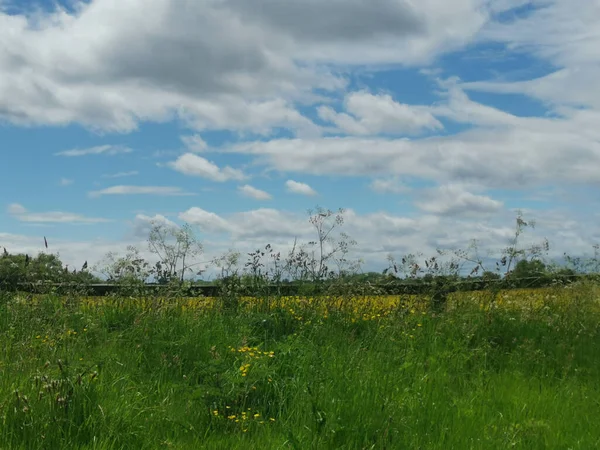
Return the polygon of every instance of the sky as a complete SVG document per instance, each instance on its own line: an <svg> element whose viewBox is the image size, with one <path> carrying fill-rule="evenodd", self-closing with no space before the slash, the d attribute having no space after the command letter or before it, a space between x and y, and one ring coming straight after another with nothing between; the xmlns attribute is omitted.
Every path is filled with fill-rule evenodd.
<svg viewBox="0 0 600 450"><path fill-rule="evenodd" d="M498 255L513 236L517 211L536 224L523 238L523 246L548 238L551 256L589 254L600 239L600 84L600 0L179 0L0 0L0 244L13 253L51 251L73 266L100 261L108 251L123 253L128 244L147 252L146 240L152 221L173 225L191 224L204 244L206 262L232 248L243 253L270 244L284 253L296 239L304 243L314 238L306 210L318 206L346 210L343 230L356 240L355 255L363 260L363 270L382 270L389 254L397 258L409 253L435 254L436 249L464 249L475 239L482 254Z"/></svg>

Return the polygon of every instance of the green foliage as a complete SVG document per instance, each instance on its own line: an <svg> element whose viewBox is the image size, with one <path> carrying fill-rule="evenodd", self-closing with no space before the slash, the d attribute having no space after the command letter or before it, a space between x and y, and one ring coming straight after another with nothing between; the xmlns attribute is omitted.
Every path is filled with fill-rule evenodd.
<svg viewBox="0 0 600 450"><path fill-rule="evenodd" d="M71 270L66 266L64 266L58 255L45 253L40 253L34 257L23 254L19 254L13 255L5 252L0 255L0 288L4 289L13 290L20 288L25 288L24 284L39 290L43 289L45 285L50 283L82 285L98 282L100 280L86 269L78 270L75 269Z"/></svg>
<svg viewBox="0 0 600 450"><path fill-rule="evenodd" d="M432 302L442 306L448 293L458 290L467 290L536 287L570 283L583 277L597 277L600 270L600 249L594 245L594 255L591 259L565 257L566 266L548 264L544 258L550 249L547 239L526 248L521 244L523 232L536 224L517 213L514 237L498 257L494 267L488 267L479 253L475 239L465 250L437 250L434 256L427 258L422 253L408 254L401 257L388 256L389 267L382 272L361 273L361 259L352 259L351 250L357 243L342 231L345 221L343 208L335 211L319 207L308 211L308 221L314 231L314 240L302 243L296 242L287 255L275 250L270 244L249 253L244 263L239 252L232 250L210 262L220 273L216 280L208 282L195 278L203 273L197 258L202 255L202 246L189 224L179 227L169 223L154 222L148 235L148 249L159 260L151 264L134 246L128 247L125 255L110 253L94 268L111 286L98 286L94 291L103 295L106 291L131 296L160 294L172 297L202 292L207 296L218 292L227 309L235 310L242 296L254 295L265 299L262 306L268 311L272 298L284 295L361 295L425 293L431 296ZM84 285L101 281L86 270L68 270L56 255L41 253L34 258L24 255L11 255L6 252L0 258L0 287L38 292L50 283ZM204 291L190 289L201 285L212 286Z"/></svg>
<svg viewBox="0 0 600 450"><path fill-rule="evenodd" d="M537 312L496 310L484 311L467 305L447 313L401 314L375 320L354 320L344 311L324 317L309 305L292 313L287 307L273 308L268 312L189 310L168 302L135 303L124 298L96 308L66 301L61 297L48 295L26 298L6 293L0 302L0 448L209 448L341 448L348 449L381 448L591 449L600 445L600 432L593 419L600 414L598 378L600 370L597 288L569 287L573 300L560 312L542 309Z"/></svg>
<svg viewBox="0 0 600 450"><path fill-rule="evenodd" d="M153 222L148 239L148 245L150 252L160 259L155 263L151 274L159 284L167 284L176 280L182 282L187 273L194 273L193 267L197 265L195 259L203 253L202 246L190 225L186 224L180 227L169 225L159 222Z"/></svg>
<svg viewBox="0 0 600 450"><path fill-rule="evenodd" d="M96 270L104 275L104 276L109 283L119 283L125 285L138 284L142 284L151 276L151 267L149 263L141 257L138 249L133 246L127 246L127 252L123 257L113 252L109 252L97 266Z"/></svg>
<svg viewBox="0 0 600 450"><path fill-rule="evenodd" d="M516 265L514 269L511 274L512 277L519 278L536 277L547 275L547 271L546 264L539 260L520 260Z"/></svg>

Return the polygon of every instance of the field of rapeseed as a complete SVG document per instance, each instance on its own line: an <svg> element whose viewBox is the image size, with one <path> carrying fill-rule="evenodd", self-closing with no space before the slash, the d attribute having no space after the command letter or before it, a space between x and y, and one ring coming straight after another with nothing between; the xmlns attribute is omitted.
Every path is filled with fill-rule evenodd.
<svg viewBox="0 0 600 450"><path fill-rule="evenodd" d="M0 300L0 448L72 448L109 449L125 448L364 449L369 448L484 449L588 449L600 447L600 431L594 422L600 411L600 330L600 289L593 283L545 289L451 293L444 311L432 310L427 296L239 298L234 309L226 308L219 298L90 298L5 294Z"/></svg>

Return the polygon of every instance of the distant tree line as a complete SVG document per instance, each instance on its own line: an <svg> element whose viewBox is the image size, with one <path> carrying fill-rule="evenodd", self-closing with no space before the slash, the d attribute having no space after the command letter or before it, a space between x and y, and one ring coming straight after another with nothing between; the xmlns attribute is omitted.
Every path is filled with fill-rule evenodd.
<svg viewBox="0 0 600 450"><path fill-rule="evenodd" d="M517 217L514 237L491 268L487 267L478 254L476 242L472 242L467 250L438 250L436 256L426 259L421 255L408 254L398 259L388 256L388 267L381 272L361 272L362 260L349 257L356 241L340 230L344 224L344 209L334 211L318 207L309 211L309 221L314 230L314 239L305 243L296 242L287 254L278 253L269 245L246 254L244 259L239 252L231 251L209 261L202 261L203 249L201 242L190 225L180 227L161 222L153 222L147 241L148 249L154 256L154 264L147 261L136 247L129 246L125 254L108 253L95 267L89 269L86 261L81 268L68 268L57 255L43 252L33 257L22 254L11 254L5 248L0 255L0 288L6 290L56 284L82 286L102 283L126 288L155 286L180 287L217 286L221 293L267 294L277 290L286 294L342 292L389 293L467 290L483 289L492 286L503 288L541 287L557 283L568 283L583 276L593 277L600 272L599 246L594 246L594 256L589 259L565 257L565 264L560 266L544 262L544 255L549 249L548 241L526 248L519 247L519 240L525 228L535 226L534 222L526 222L520 213ZM208 265L217 270L218 276L213 282L200 279Z"/></svg>
<svg viewBox="0 0 600 450"><path fill-rule="evenodd" d="M31 257L25 254L11 254L5 248L0 255L0 288L4 290L13 290L20 286L27 285L35 285L51 283L68 283L80 285L87 285L101 282L102 280L88 271L86 263L81 269L71 268L63 264L58 255L47 253L39 253L37 256Z"/></svg>

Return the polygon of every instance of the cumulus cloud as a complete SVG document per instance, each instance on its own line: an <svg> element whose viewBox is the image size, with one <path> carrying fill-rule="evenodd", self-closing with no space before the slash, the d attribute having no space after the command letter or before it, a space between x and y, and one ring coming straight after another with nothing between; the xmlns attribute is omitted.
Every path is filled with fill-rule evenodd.
<svg viewBox="0 0 600 450"><path fill-rule="evenodd" d="M163 215L159 214L155 214L154 216L150 216L138 213L130 224L131 230L131 236L142 239L147 239L154 224L165 226L171 228L178 228L178 225Z"/></svg>
<svg viewBox="0 0 600 450"><path fill-rule="evenodd" d="M206 211L198 207L193 207L179 215L180 219L188 223L200 226L203 231L210 233L221 233L233 230L234 228L230 223L214 213Z"/></svg>
<svg viewBox="0 0 600 450"><path fill-rule="evenodd" d="M262 164L276 170L298 174L364 176L409 176L443 183L468 182L482 184L489 189L502 187L523 188L550 183L571 182L581 184L600 184L600 131L595 124L600 118L600 112L585 110L565 110L561 117L519 117L473 102L457 92L447 105L436 107L458 122L468 122L478 109L484 112L477 120L485 126L471 128L453 135L444 135L412 140L375 137L331 137L312 139L275 139L268 141L247 142L231 146L227 151L252 155Z"/></svg>
<svg viewBox="0 0 600 450"><path fill-rule="evenodd" d="M238 191L244 196L252 198L256 200L268 200L272 199L272 195L267 192L246 184L247 185L239 186Z"/></svg>
<svg viewBox="0 0 600 450"><path fill-rule="evenodd" d="M295 194L299 194L309 196L314 196L318 193L311 187L308 184L299 182L292 180L287 180L285 184L287 191Z"/></svg>
<svg viewBox="0 0 600 450"><path fill-rule="evenodd" d="M171 196L194 195L185 191L178 187L160 186L142 186L122 185L118 185L99 190L89 192L89 197L99 197L109 195L146 195L167 196Z"/></svg>
<svg viewBox="0 0 600 450"><path fill-rule="evenodd" d="M369 186L371 190L380 193L389 193L398 194L410 192L411 188L396 177L376 179L371 182Z"/></svg>
<svg viewBox="0 0 600 450"><path fill-rule="evenodd" d="M555 108L565 105L572 107L592 107L596 109L600 108L600 94L591 88L600 76L600 65L588 65L581 67L574 67L564 68L543 76L532 79L508 82L504 81L478 81L462 83L461 87L468 90L506 94L523 94L549 104Z"/></svg>
<svg viewBox="0 0 600 450"><path fill-rule="evenodd" d="M279 98L260 101L250 101L245 98L234 98L228 97L219 99L219 103L199 101L180 110L180 117L187 125L199 130L214 129L228 129L235 130L241 133L253 133L268 137L276 128L283 128L292 130L299 136L315 136L321 133L321 129L310 120L299 113L289 101Z"/></svg>
<svg viewBox="0 0 600 450"><path fill-rule="evenodd" d="M204 140L199 134L181 136L181 140L189 151L194 152L203 152L208 148L208 144Z"/></svg>
<svg viewBox="0 0 600 450"><path fill-rule="evenodd" d="M429 61L443 52L459 48L472 39L485 23L489 15L478 0L425 0L418 2L403 0L369 0L336 1L296 0L282 3L270 0L251 2L236 0L174 3L168 0L132 1L117 4L112 0L94 0L89 2L77 1L70 10L62 9L30 16L0 12L0 40L6 44L0 50L0 66L4 72L0 84L0 118L11 123L62 125L78 123L95 130L121 132L135 130L141 121L165 122L177 117L198 129L233 129L265 134L278 127L285 127L299 133L312 134L319 130L294 108L294 101L311 99L315 89L330 91L342 88L346 82L329 68L331 64L418 64Z"/></svg>
<svg viewBox="0 0 600 450"><path fill-rule="evenodd" d="M40 224L89 224L110 222L110 219L89 217L79 214L59 211L41 212L29 212L26 208L19 204L11 204L7 209L8 213L21 222Z"/></svg>
<svg viewBox="0 0 600 450"><path fill-rule="evenodd" d="M416 206L426 212L443 216L477 216L493 214L499 211L503 206L502 202L493 199L487 196L475 194L466 190L464 186L453 184L438 187L434 189L427 191L422 195L423 199L416 202Z"/></svg>
<svg viewBox="0 0 600 450"><path fill-rule="evenodd" d="M490 106L485 105L471 100L468 96L459 86L457 80L448 80L442 83L448 90L442 94L446 97L446 102L429 108L430 112L439 117L444 117L459 123L474 125L484 127L512 127L527 123L524 119Z"/></svg>
<svg viewBox="0 0 600 450"><path fill-rule="evenodd" d="M81 149L73 149L59 152L54 154L57 156L73 157L77 157L91 155L109 155L109 156L126 153L131 153L133 150L127 147L122 146L108 145L103 145L94 147Z"/></svg>
<svg viewBox="0 0 600 450"><path fill-rule="evenodd" d="M574 107L587 107L600 108L600 92L596 89L597 81L600 76L600 68L598 50L600 46L600 35L597 31L597 25L600 20L600 6L597 2L585 0L551 0L542 2L534 2L528 14L514 15L511 20L491 21L481 31L479 39L487 42L504 43L510 51L526 53L551 64L554 68L550 73L530 79L475 81L463 84L463 88L491 92L524 94L554 106L568 105Z"/></svg>
<svg viewBox="0 0 600 450"><path fill-rule="evenodd" d="M497 21L492 21L483 28L480 35L480 39L506 43L512 50L530 52L541 58L551 60L559 65L566 66L576 65L584 63L597 62L598 45L600 44L600 35L594 32L600 17L600 5L596 2L592 2L585 0L550 0L534 4L528 14L513 15L511 20Z"/></svg>
<svg viewBox="0 0 600 450"><path fill-rule="evenodd" d="M402 0L350 1L336 0L325 2L317 0L295 0L281 3L275 0L261 0L251 3L240 0L230 0L228 4L233 5L253 22L268 30L274 30L284 42L293 41L297 58L312 61L324 61L345 64L365 64L394 63L413 64L426 62L441 52L461 46L476 34L486 21L488 14L478 1L460 0L450 3L438 0L425 0L417 3Z"/></svg>
<svg viewBox="0 0 600 450"><path fill-rule="evenodd" d="M359 135L376 135L381 133L400 134L414 134L428 130L438 130L443 128L442 124L434 117L427 107L402 104L397 102L388 94L374 95L365 91L350 93L345 98L344 107L347 113L339 113L328 106L319 106L318 113L321 119L333 123L342 131L348 134Z"/></svg>
<svg viewBox="0 0 600 450"><path fill-rule="evenodd" d="M197 225L206 232L223 233L228 233L231 239L238 243L243 242L249 243L258 242L266 244L275 240L284 242L297 236L310 236L311 227L307 220L295 214L268 208L264 208L230 214L226 217L222 217L214 213L206 211L198 207L194 207L180 214L179 218L189 223Z"/></svg>
<svg viewBox="0 0 600 450"><path fill-rule="evenodd" d="M219 182L223 182L231 180L243 180L247 178L242 171L227 166L222 169L210 161L195 154L187 153L182 155L175 161L168 163L169 167L183 174L191 176L196 176Z"/></svg>
<svg viewBox="0 0 600 450"><path fill-rule="evenodd" d="M61 178L59 182L59 185L63 187L69 186L70 185L74 183L74 180L65 178Z"/></svg>

